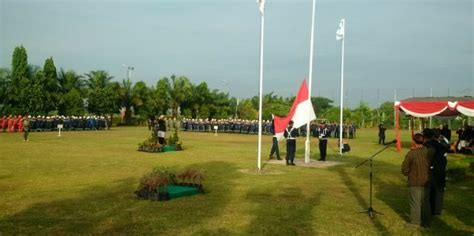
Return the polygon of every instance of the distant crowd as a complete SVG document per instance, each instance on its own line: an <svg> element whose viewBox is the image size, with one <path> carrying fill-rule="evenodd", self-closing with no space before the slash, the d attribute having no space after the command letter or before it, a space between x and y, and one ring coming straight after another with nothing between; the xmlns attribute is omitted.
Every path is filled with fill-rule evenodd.
<svg viewBox="0 0 474 236"><path fill-rule="evenodd" d="M180 128L185 131L200 132L210 132L227 133L250 134L258 134L258 120L232 119L193 119L185 118L181 120ZM347 138L352 139L356 137L356 133L357 127L353 124L348 124L343 126L343 138ZM336 123L326 124L329 137L338 138L340 133L339 124ZM272 134L272 124L270 120L262 120L262 134ZM320 124L316 122L311 122L310 127L310 134L314 137L318 137ZM303 126L298 129L300 136L306 136L307 126Z"/></svg>
<svg viewBox="0 0 474 236"><path fill-rule="evenodd" d="M457 152L468 154L474 154L474 127L472 126L464 125L466 126L460 128L455 132L458 136L458 141L455 143L451 143L453 144L452 149L453 149Z"/></svg>
<svg viewBox="0 0 474 236"><path fill-rule="evenodd" d="M101 130L109 128L109 123L104 117L100 116L33 116L9 115L7 116L2 116L0 119L0 130L5 133L23 132L25 127L29 127L29 131L41 132L46 131L57 131L60 126L62 130L78 131L91 130Z"/></svg>

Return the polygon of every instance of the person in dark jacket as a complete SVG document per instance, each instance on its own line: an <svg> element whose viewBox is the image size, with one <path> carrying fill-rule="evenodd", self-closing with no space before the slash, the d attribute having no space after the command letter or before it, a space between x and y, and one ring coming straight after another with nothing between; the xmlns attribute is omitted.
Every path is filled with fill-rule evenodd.
<svg viewBox="0 0 474 236"><path fill-rule="evenodd" d="M380 124L379 127L379 134L378 132L379 139L378 143L381 144L383 144L384 146L385 142L385 133L386 129L383 124Z"/></svg>
<svg viewBox="0 0 474 236"><path fill-rule="evenodd" d="M447 153L450 145L444 137L440 135L439 130L424 129L423 134L426 140L424 145L428 148L432 149L434 153L433 158L431 164L432 178L430 186L430 201L431 211L432 215L440 215L443 207L443 203L445 184L446 175L447 157Z"/></svg>

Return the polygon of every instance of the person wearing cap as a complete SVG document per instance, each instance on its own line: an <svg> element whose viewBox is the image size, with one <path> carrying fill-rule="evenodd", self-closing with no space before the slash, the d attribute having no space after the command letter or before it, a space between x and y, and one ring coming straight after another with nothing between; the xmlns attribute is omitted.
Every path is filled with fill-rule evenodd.
<svg viewBox="0 0 474 236"><path fill-rule="evenodd" d="M407 153L402 164L402 174L408 177L408 183L410 195L410 214L411 224L420 225L423 227L430 227L431 219L430 194L431 172L430 168L434 152L433 150L424 146L424 136L420 133L414 134L413 140L415 144L414 148Z"/></svg>
<svg viewBox="0 0 474 236"><path fill-rule="evenodd" d="M25 142L29 141L28 138L30 130L30 120L31 116L26 117L26 115L22 121L23 131L24 132L23 137Z"/></svg>
<svg viewBox="0 0 474 236"><path fill-rule="evenodd" d="M284 132L284 136L286 139L287 144L286 157L286 165L295 165L294 162L295 155L296 149L296 138L299 134L298 133L298 129L294 128L293 125L294 123L291 119L287 128L286 128Z"/></svg>
<svg viewBox="0 0 474 236"><path fill-rule="evenodd" d="M327 150L327 139L329 136L329 132L324 122L323 122L319 128L318 133L319 143L320 159L317 161L324 161L326 160Z"/></svg>

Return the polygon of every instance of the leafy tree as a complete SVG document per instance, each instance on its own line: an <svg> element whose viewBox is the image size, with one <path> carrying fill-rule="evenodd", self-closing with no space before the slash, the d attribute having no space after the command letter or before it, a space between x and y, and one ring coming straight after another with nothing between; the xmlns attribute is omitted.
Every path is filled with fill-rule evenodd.
<svg viewBox="0 0 474 236"><path fill-rule="evenodd" d="M121 99L121 107L126 109L125 110L125 123L129 125L132 124L132 109L131 111L132 103L132 83L129 79L125 80L126 79L122 80L122 83L119 90L119 94Z"/></svg>
<svg viewBox="0 0 474 236"><path fill-rule="evenodd" d="M23 87L27 84L28 76L28 67L27 54L26 50L23 46L19 46L14 49L12 57L12 68L10 80L10 85L7 91L6 103L8 107L8 112L13 113L25 113L25 108L24 104L28 101L22 99L26 98L28 94L27 87Z"/></svg>
<svg viewBox="0 0 474 236"><path fill-rule="evenodd" d="M373 125L373 111L369 106L367 102L360 102L359 106L355 109L353 110L352 114L354 115L353 117L353 121L354 121L361 127L372 127Z"/></svg>
<svg viewBox="0 0 474 236"><path fill-rule="evenodd" d="M232 111L228 93L220 92L216 89L214 89L210 94L210 101L208 108L207 107L204 109L209 109L209 118L215 118L219 119L228 118L232 116L233 112L233 109Z"/></svg>
<svg viewBox="0 0 474 236"><path fill-rule="evenodd" d="M316 114L318 115L323 114L329 109L333 107L332 103L334 102L330 99L323 97L312 97L311 100Z"/></svg>
<svg viewBox="0 0 474 236"><path fill-rule="evenodd" d="M109 75L106 71L98 70L100 71L92 71L87 74L85 74L88 79L87 81L87 85L89 89L88 98L88 108L89 112L99 115L103 115L112 114L118 110L117 103L119 97L119 93L120 85L117 83L110 83L113 77Z"/></svg>
<svg viewBox="0 0 474 236"><path fill-rule="evenodd" d="M59 99L59 88L56 68L53 60L51 56L50 58L46 59L43 68L44 79L42 83L45 100L41 101L45 104L44 106L44 114L48 114L51 111L56 109Z"/></svg>
<svg viewBox="0 0 474 236"><path fill-rule="evenodd" d="M58 114L71 116L72 115L84 115L84 101L83 97L86 91L85 86L85 82L82 76L77 74L71 70L66 72L62 69L61 69L58 77L60 96L58 103Z"/></svg>
<svg viewBox="0 0 474 236"><path fill-rule="evenodd" d="M172 114L173 117L177 117L178 113L178 108L180 108L183 103L184 102L185 102L187 98L191 97L192 93L192 85L187 77L183 76L175 77L177 76L173 75L171 77L171 84L169 92L171 100L171 104Z"/></svg>
<svg viewBox="0 0 474 236"><path fill-rule="evenodd" d="M157 82L156 88L152 93L152 100L154 100L150 103L153 104L152 113L155 114L166 114L171 105L170 104L170 98L171 100L170 94L171 86L168 78L164 77Z"/></svg>
<svg viewBox="0 0 474 236"><path fill-rule="evenodd" d="M208 87L206 82L203 82L196 86L192 85L192 96L184 101L182 105L183 112L190 113L190 116L194 118L208 118L210 114L209 113L209 104L213 102L211 99L211 95Z"/></svg>
<svg viewBox="0 0 474 236"><path fill-rule="evenodd" d="M0 69L0 114L5 113L7 108L6 105L6 101L8 93L8 90L10 82L10 74L9 70L1 68Z"/></svg>
<svg viewBox="0 0 474 236"><path fill-rule="evenodd" d="M330 108L321 116L327 119L331 122L339 123L340 121L340 108L338 107L334 107ZM351 110L347 108L344 108L343 111L343 122L346 123L347 123L347 121L351 119Z"/></svg>
<svg viewBox="0 0 474 236"><path fill-rule="evenodd" d="M392 128L394 124L394 106L393 102L384 102L378 109L378 122L383 122L386 127L388 128Z"/></svg>
<svg viewBox="0 0 474 236"><path fill-rule="evenodd" d="M134 110L134 113L139 115L140 116L140 120L145 120L147 116L152 115L151 109L153 105L151 97L151 91L146 85L143 81L139 81L133 86L132 93L132 102Z"/></svg>
<svg viewBox="0 0 474 236"><path fill-rule="evenodd" d="M239 109L238 113L239 117L243 119L254 120L258 118L258 110L254 108L254 104L253 104L252 100L248 99L244 99L239 105Z"/></svg>

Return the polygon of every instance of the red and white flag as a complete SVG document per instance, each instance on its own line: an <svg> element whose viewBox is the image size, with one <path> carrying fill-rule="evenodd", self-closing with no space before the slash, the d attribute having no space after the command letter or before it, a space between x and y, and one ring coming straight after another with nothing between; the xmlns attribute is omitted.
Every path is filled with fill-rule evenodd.
<svg viewBox="0 0 474 236"><path fill-rule="evenodd" d="M317 118L316 117L311 101L309 97L308 88L305 80L303 80L297 95L288 114L284 117L274 116L275 134L280 140L283 136L284 130L288 125L290 120L293 120L294 124L292 125L296 128L300 127Z"/></svg>

